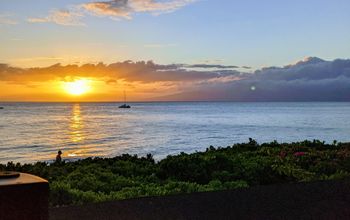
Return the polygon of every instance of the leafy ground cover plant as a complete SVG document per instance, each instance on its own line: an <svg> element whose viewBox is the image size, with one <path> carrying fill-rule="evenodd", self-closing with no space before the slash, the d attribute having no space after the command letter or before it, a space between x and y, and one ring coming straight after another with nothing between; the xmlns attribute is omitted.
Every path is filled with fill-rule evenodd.
<svg viewBox="0 0 350 220"><path fill-rule="evenodd" d="M236 144L232 146L214 148L213 146L207 148L205 152L198 152L190 154L183 153L173 156L169 156L162 160L156 162L151 155L141 157L126 154L112 158L88 158L73 162L57 164L50 164L43 162L38 162L34 164L17 164L10 162L5 165L0 165L0 170L10 170L30 173L48 179L50 186L50 204L54 206L89 203L142 197L147 196L158 196L187 193L209 191L226 190L261 185L349 178L350 174L350 143L339 143L327 144L318 140L289 143L281 143L275 142L259 144L251 138L247 143Z"/></svg>

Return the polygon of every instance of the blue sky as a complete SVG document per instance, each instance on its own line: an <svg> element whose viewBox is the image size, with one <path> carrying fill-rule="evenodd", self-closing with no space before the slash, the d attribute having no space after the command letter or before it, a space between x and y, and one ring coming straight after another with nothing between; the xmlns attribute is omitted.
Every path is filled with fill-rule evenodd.
<svg viewBox="0 0 350 220"><path fill-rule="evenodd" d="M162 6L156 10L142 6L128 12L128 18L118 15L97 14L96 8L87 10L78 7L95 1L73 0L48 1L44 0L13 0L0 2L0 63L7 63L17 66L45 66L56 63L77 63L100 62L111 63L116 61L131 60L152 60L157 63L165 64L170 63L214 63L251 66L257 68L276 65L281 66L294 62L308 56L316 56L325 59L350 58L350 0L310 0L306 1L296 0L291 1L271 0L221 0L217 1L211 0L185 1L187 0L159 1L145 0L147 4L155 7L157 2L175 2L173 10ZM73 14L75 25L59 24L48 17L55 11L63 10ZM133 0L140 5L143 0ZM105 1L112 5L113 1Z"/></svg>

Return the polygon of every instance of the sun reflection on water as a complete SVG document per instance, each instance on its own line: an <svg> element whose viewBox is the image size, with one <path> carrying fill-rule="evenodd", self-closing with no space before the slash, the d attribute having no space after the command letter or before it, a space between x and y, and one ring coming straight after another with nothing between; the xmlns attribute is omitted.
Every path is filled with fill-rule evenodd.
<svg viewBox="0 0 350 220"><path fill-rule="evenodd" d="M92 130L97 132L97 129L94 124L89 119L89 111L86 109L84 109L84 105L77 103L72 105L71 110L71 114L69 119L68 136L69 142L67 146L63 156L67 156L70 159L76 159L84 157L95 156L99 156L102 155L96 152L100 151L90 142L95 135L90 131ZM90 127L94 126L93 129Z"/></svg>
<svg viewBox="0 0 350 220"><path fill-rule="evenodd" d="M84 132L84 123L82 110L81 105L79 103L72 105L71 118L70 116L69 127L69 138L72 144L76 145L80 145L84 143L86 136ZM74 149L70 150L69 149L66 153L67 156L72 158L77 157L83 156L85 150L81 148L81 146L77 147L79 148L74 147Z"/></svg>
<svg viewBox="0 0 350 220"><path fill-rule="evenodd" d="M72 111L72 117L70 123L70 138L72 142L77 143L82 142L85 138L83 131L84 126L82 118L82 116L80 104L74 104Z"/></svg>

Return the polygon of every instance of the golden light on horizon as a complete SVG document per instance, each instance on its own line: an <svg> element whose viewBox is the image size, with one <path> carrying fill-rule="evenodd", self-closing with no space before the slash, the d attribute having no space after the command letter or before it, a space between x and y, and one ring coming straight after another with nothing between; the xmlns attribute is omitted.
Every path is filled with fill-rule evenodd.
<svg viewBox="0 0 350 220"><path fill-rule="evenodd" d="M88 93L91 89L90 81L86 79L81 79L77 80L69 82L64 82L63 84L63 88L65 91L66 92L71 95L78 96Z"/></svg>

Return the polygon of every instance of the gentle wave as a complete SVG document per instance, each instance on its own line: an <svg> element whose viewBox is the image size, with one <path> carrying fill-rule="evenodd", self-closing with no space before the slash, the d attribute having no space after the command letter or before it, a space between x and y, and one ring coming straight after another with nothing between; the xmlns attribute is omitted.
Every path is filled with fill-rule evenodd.
<svg viewBox="0 0 350 220"><path fill-rule="evenodd" d="M210 146L227 146L239 142L246 142L250 136L260 142L269 142L275 140L282 142L298 141L306 139L318 139L330 142L334 140L343 141L350 141L350 103L264 103L196 102L195 103L132 103L132 109L118 109L119 103L1 103L5 108L0 111L0 164L8 161L23 162L33 162L39 160L49 161L55 158L56 153L60 149L64 152L63 157L68 160L93 156L104 156L108 157L126 153L144 155L151 152L157 160L169 154L176 154L182 151L187 152L201 151Z"/></svg>

